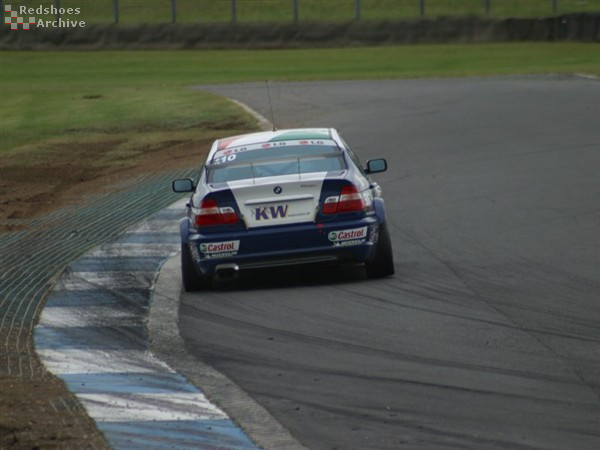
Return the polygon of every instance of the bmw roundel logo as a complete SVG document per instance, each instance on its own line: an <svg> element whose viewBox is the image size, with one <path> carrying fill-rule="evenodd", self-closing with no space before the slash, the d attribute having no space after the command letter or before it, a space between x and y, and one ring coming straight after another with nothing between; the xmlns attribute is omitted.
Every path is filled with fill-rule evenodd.
<svg viewBox="0 0 600 450"><path fill-rule="evenodd" d="M280 194L282 193L282 188L280 186L276 186L274 189L274 193L279 195Z"/></svg>

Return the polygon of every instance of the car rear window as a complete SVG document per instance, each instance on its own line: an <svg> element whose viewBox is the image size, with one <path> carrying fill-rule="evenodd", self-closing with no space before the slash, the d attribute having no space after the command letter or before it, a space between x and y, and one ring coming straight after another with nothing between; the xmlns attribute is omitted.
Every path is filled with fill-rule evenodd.
<svg viewBox="0 0 600 450"><path fill-rule="evenodd" d="M216 153L208 167L208 183L218 183L246 179L260 178L274 176L346 170L346 166L341 150L336 146L325 145L320 143L315 145L307 144L294 145L289 143L274 142L261 145L269 145L258 148L248 148L230 149Z"/></svg>

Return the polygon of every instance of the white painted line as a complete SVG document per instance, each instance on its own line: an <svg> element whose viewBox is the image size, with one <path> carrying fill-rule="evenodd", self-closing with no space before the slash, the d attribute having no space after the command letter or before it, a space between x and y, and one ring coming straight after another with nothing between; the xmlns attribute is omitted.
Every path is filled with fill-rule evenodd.
<svg viewBox="0 0 600 450"><path fill-rule="evenodd" d="M62 350L43 349L36 351L50 372L57 375L80 374L140 373L174 372L168 365L157 359L148 351L122 350L60 349Z"/></svg>
<svg viewBox="0 0 600 450"><path fill-rule="evenodd" d="M136 422L145 421L203 420L227 419L226 415L215 406L208 402L204 395L199 393L169 393L167 394L132 394L116 395L94 394L79 394L78 398L93 418L99 422L130 422L133 418Z"/></svg>
<svg viewBox="0 0 600 450"><path fill-rule="evenodd" d="M64 290L85 290L103 288L110 292L119 289L133 289L148 288L148 280L153 278L154 273L146 272L122 272L116 271L114 272L75 272L65 273L57 283L55 287L55 291ZM146 277L138 276L138 274L146 274Z"/></svg>
<svg viewBox="0 0 600 450"><path fill-rule="evenodd" d="M580 78L593 80L597 80L598 78L596 75L583 73L575 73L575 76Z"/></svg>
<svg viewBox="0 0 600 450"><path fill-rule="evenodd" d="M56 307L46 308L39 322L39 326L60 328L90 326L133 326L140 325L141 321L140 317L129 310L123 309L118 309L113 306L85 306L83 307Z"/></svg>
<svg viewBox="0 0 600 450"><path fill-rule="evenodd" d="M189 199L188 197L185 197L172 204L162 210L180 210L185 211L186 207L184 206L188 203Z"/></svg>
<svg viewBox="0 0 600 450"><path fill-rule="evenodd" d="M125 233L125 235L138 234L174 232L178 234L179 228L178 222L173 220L153 220L155 221L141 223L138 228L134 231L129 231ZM182 216L186 213L182 211Z"/></svg>
<svg viewBox="0 0 600 450"><path fill-rule="evenodd" d="M252 115L257 119L259 128L264 131L270 130L274 129L274 125L265 117L256 111L252 109L247 105L239 101L232 98L227 98L232 102L240 107Z"/></svg>
<svg viewBox="0 0 600 450"><path fill-rule="evenodd" d="M168 257L180 251L180 244L144 244L122 243L116 243L114 244L104 245L89 252L84 256L89 257L129 257L133 255L137 257Z"/></svg>

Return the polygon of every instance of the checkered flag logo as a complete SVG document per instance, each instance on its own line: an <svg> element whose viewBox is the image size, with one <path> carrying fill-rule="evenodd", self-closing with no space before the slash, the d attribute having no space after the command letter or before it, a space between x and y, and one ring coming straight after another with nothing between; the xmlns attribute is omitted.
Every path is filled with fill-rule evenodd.
<svg viewBox="0 0 600 450"><path fill-rule="evenodd" d="M17 11L12 11L12 5L5 5L5 14L7 13L11 14L5 18L5 24L10 24L12 30L18 30L20 24L23 30L29 30L32 24L36 23L35 17L29 17L27 22L25 22L24 18L19 16Z"/></svg>

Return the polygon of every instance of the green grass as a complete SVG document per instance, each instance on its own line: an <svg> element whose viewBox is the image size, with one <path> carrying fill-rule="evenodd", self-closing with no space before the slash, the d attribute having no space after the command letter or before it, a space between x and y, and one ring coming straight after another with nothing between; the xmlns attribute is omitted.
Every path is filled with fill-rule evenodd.
<svg viewBox="0 0 600 450"><path fill-rule="evenodd" d="M208 129L217 129L226 124L245 127L251 123L250 119L241 118L237 108L217 97L206 94L195 94L184 87L175 85L166 86L162 85L138 86L103 83L66 85L62 80L53 82L48 79L47 87L36 81L26 88L21 84L10 89L7 83L3 83L2 106L2 151L38 141L57 137L79 139L84 136L101 133L114 135L123 132L130 133L144 133L150 130L183 131L191 128Z"/></svg>
<svg viewBox="0 0 600 450"><path fill-rule="evenodd" d="M197 134L226 134L235 130L247 130L254 126L253 118L225 100L210 94L191 90L187 86L195 84L261 81L363 79L481 76L501 74L570 73L579 72L600 75L600 52L597 44L569 43L439 45L305 50L223 51L112 51L88 52L0 52L1 135L0 154L19 152L30 154L43 150L45 144L106 140L125 140L124 148L135 146L137 142L146 142L152 135L155 142L175 140Z"/></svg>
<svg viewBox="0 0 600 450"><path fill-rule="evenodd" d="M424 13L425 17L480 15L488 15L494 17L538 17L559 14L600 11L600 0L556 0L556 11L551 0L489 0L489 10L486 12L484 0L424 0ZM293 0L236 0L236 20L240 22L288 22L294 19ZM177 22L194 23L227 22L232 20L232 0L175 0ZM119 22L123 24L152 23L166 23L172 21L171 0L119 0ZM347 21L356 19L355 0L298 0L298 20L317 21ZM387 20L412 18L421 16L421 0L360 0L360 12L359 16L361 20ZM115 21L114 0L61 0L61 8L81 8L80 14L63 15L70 20L84 20L87 24L102 23L111 23ZM47 8L56 4L56 0L12 0L12 6L24 6L36 8L41 5ZM54 18L50 15L36 15L37 19L50 20Z"/></svg>

